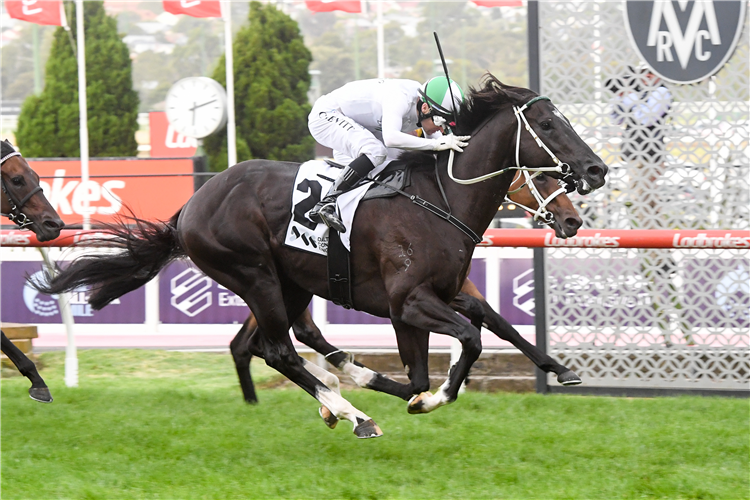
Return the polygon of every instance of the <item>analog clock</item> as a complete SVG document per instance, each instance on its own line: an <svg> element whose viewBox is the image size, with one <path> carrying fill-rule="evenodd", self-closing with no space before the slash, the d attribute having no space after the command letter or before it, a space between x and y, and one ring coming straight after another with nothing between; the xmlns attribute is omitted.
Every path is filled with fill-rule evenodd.
<svg viewBox="0 0 750 500"><path fill-rule="evenodd" d="M196 138L203 138L217 131L225 125L227 118L227 101L225 89L215 80L205 77L189 77L178 81L169 89L166 100L166 115L169 122L175 131L186 136Z"/></svg>

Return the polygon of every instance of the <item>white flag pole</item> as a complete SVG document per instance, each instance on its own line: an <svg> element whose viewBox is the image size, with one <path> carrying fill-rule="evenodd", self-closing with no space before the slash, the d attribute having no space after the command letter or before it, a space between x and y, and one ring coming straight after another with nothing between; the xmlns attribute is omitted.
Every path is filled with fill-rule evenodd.
<svg viewBox="0 0 750 500"><path fill-rule="evenodd" d="M88 187L89 179L89 142L87 122L86 70L85 65L84 9L84 4L83 0L76 0L77 51L78 73L79 109L79 126L80 148L81 170L81 183L84 189ZM86 195L83 196L83 229L90 230L89 197Z"/></svg>
<svg viewBox="0 0 750 500"><path fill-rule="evenodd" d="M231 0L223 0L224 11L225 33L225 53L227 104L227 115L228 167L231 167L237 163L235 111L234 104L234 82L233 59L232 34L231 21Z"/></svg>
<svg viewBox="0 0 750 500"><path fill-rule="evenodd" d="M383 0L375 0L377 3L377 50L378 72L378 78L385 78L384 41L383 3Z"/></svg>

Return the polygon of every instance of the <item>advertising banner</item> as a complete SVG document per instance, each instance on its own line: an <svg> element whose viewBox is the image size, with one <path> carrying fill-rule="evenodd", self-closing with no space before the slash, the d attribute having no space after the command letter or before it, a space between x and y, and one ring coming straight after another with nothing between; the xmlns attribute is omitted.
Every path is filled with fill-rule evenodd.
<svg viewBox="0 0 750 500"><path fill-rule="evenodd" d="M150 141L151 150L149 155L153 158L182 158L191 157L195 155L197 148L197 140L192 137L185 136L175 131L169 123L165 112L149 112L149 119Z"/></svg>
<svg viewBox="0 0 750 500"><path fill-rule="evenodd" d="M81 224L85 209L84 201L88 200L88 211L92 221L113 222L115 215L128 215L128 207L139 217L154 220L167 220L182 207L194 192L192 175L176 176L169 174L193 174L192 159L148 159L126 158L121 159L91 159L89 169L89 182L85 185L81 183L80 161L76 159L29 159L28 163L39 175L44 194L66 224ZM167 174L160 177L153 174Z"/></svg>
<svg viewBox="0 0 750 500"><path fill-rule="evenodd" d="M2 322L21 323L45 323L58 324L62 321L57 297L39 293L26 283L26 275L34 279L42 279L42 262L9 261L0 263L0 274L2 278L2 286L0 300L1 307L0 318ZM89 324L136 324L145 322L145 290L141 288L125 295L99 311L93 311L88 303L88 293L86 287L71 293L71 310L76 323Z"/></svg>
<svg viewBox="0 0 750 500"><path fill-rule="evenodd" d="M227 324L236 323L241 324L249 316L250 310L242 299L233 293L206 276L198 269L189 262L178 261L171 264L160 273L159 295L160 311L160 319L162 323L178 324L183 323L204 324Z"/></svg>

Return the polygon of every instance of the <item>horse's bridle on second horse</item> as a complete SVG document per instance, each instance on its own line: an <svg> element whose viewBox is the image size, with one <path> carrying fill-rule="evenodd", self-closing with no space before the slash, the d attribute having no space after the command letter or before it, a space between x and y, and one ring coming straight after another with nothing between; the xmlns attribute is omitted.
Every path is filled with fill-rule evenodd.
<svg viewBox="0 0 750 500"><path fill-rule="evenodd" d="M576 188L576 181L572 179L573 174L569 165L561 161L544 143L531 126L525 116L524 111L537 101L550 100L548 96L538 96L533 98L521 107L514 106L514 113L516 117L518 126L517 130L515 154L516 165L470 179L459 179L454 176L452 170L455 151L451 149L448 164L448 175L456 183L466 185L477 183L505 173L510 170L517 170L522 172L526 181L517 188L507 194L511 194L517 192L527 185L540 207L536 210L514 202L532 214L535 220L540 220L547 224L552 224L555 216L545 208L555 198L565 192L573 192ZM544 149L555 163L555 167L528 167L520 165L520 141L522 128L528 131L539 147ZM541 195L532 181L537 176L545 172L555 172L564 175L558 182L561 187L545 199ZM489 120L478 127L474 134L486 124ZM506 195L506 201L510 201Z"/></svg>
<svg viewBox="0 0 750 500"><path fill-rule="evenodd" d="M17 200L6 186L5 180L0 174L0 187L2 191L8 198L11 208L10 213L0 213L0 215L5 216L21 228L25 228L34 223L27 215L21 211L23 207L34 195L43 189L38 185L34 188L25 196L21 200ZM15 151L0 158L0 168L9 158L16 156L22 156L19 152Z"/></svg>

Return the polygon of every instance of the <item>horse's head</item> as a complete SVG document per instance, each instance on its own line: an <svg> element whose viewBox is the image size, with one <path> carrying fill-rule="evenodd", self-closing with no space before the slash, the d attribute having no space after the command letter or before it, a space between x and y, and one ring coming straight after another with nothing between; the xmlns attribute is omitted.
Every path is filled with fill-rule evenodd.
<svg viewBox="0 0 750 500"><path fill-rule="evenodd" d="M468 123L462 125L462 135L473 135L485 126L510 139L510 130L513 130L512 141L508 143L514 157L509 166L543 170L549 175L575 186L579 193L585 194L604 185L608 167L591 149L576 132L569 121L552 103L547 97L540 96L528 89L506 85L487 73L482 89L472 90L459 115L459 122L468 115Z"/></svg>
<svg viewBox="0 0 750 500"><path fill-rule="evenodd" d="M545 174L540 174L531 179L519 172L514 179L507 196L512 201L533 214L535 218L548 225L554 230L557 237L563 239L575 236L582 223L580 216L565 191L560 185L557 179ZM537 192L539 197L535 196L529 181L533 183L533 187ZM552 217L545 217L547 213ZM539 209L542 204L543 210Z"/></svg>
<svg viewBox="0 0 750 500"><path fill-rule="evenodd" d="M519 149L523 165L531 168L568 165L570 171L562 175L575 181L577 190L583 195L603 186L608 168L601 158L595 154L577 133L569 121L552 103L548 98L534 94L515 107L521 136ZM561 173L552 173L554 177Z"/></svg>
<svg viewBox="0 0 750 500"><path fill-rule="evenodd" d="M31 169L26 161L12 146L8 141L2 141L2 150L0 168L1 190L1 204L2 214L10 219L21 228L29 228L36 234L38 241L47 241L58 237L64 224L44 195L39 184L39 176Z"/></svg>

